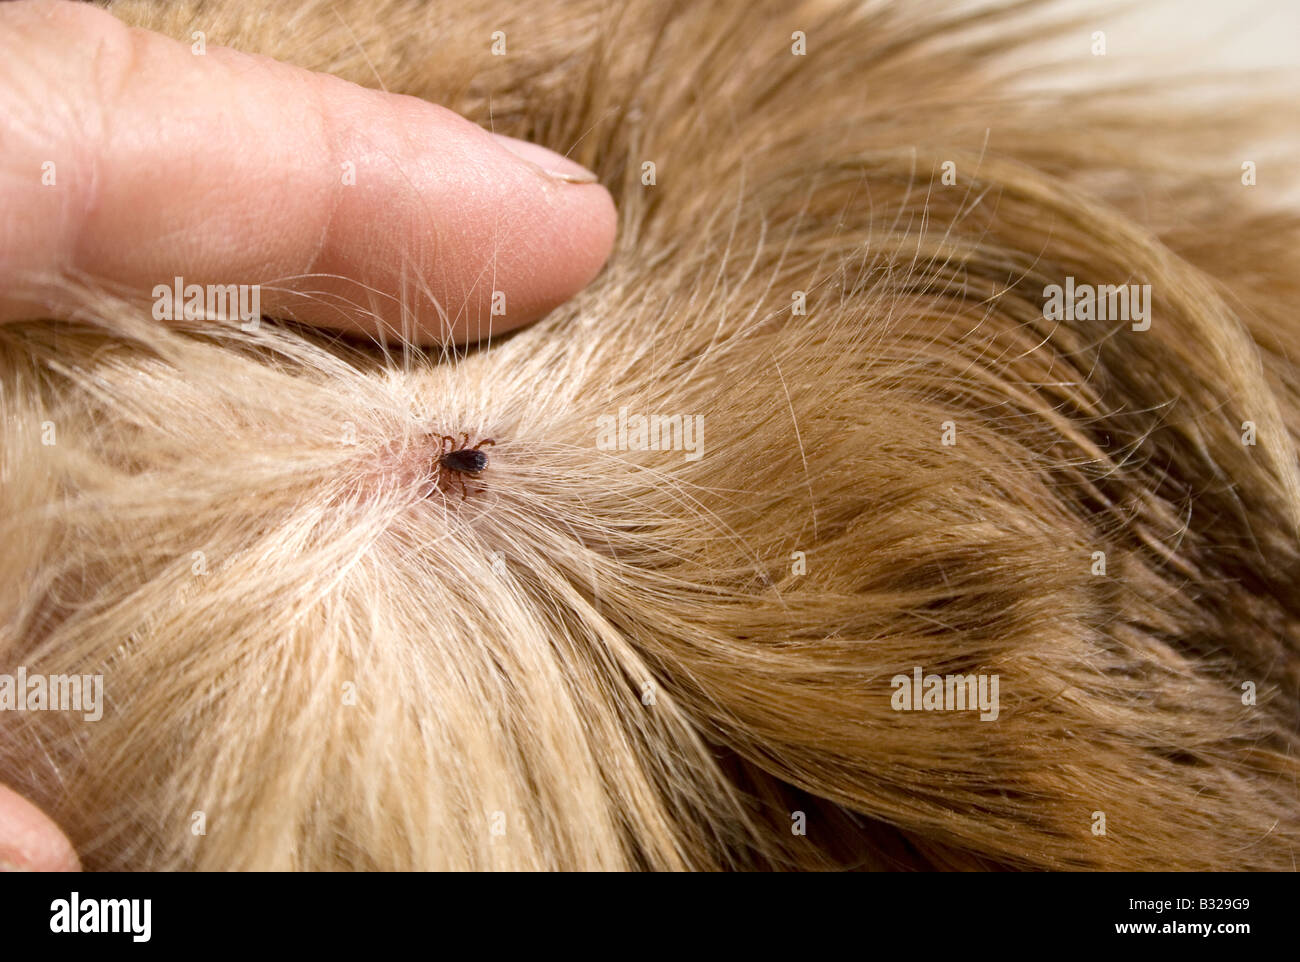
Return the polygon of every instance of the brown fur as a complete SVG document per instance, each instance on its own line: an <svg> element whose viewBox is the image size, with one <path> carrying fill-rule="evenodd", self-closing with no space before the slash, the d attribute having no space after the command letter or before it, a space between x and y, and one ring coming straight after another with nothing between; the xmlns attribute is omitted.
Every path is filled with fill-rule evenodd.
<svg viewBox="0 0 1300 962"><path fill-rule="evenodd" d="M0 716L7 770L68 829L87 865L99 868L885 868L1292 869L1300 828L1296 781L1300 714L1300 477L1297 466L1297 217L1241 183L1238 141L1282 134L1277 104L1254 94L1200 110L1162 88L1031 95L1015 73L1039 40L1084 28L1038 3L957 15L943 3L662 3L431 4L330 1L287 8L238 2L113 5L123 20L260 53L441 103L495 129L564 151L599 174L619 203L621 232L614 258L593 286L535 327L457 360L343 347L287 327L246 334L213 321L168 329L97 294L77 327L37 320L0 329L4 455L0 670L105 672L109 707L94 725L47 713ZM892 710L890 678L913 670L999 674L1001 716ZM595 419L619 410L704 414L705 456L596 450ZM1043 288L1070 275L1083 284L1152 284L1152 324L1044 320ZM496 438L490 465L468 500L427 496L428 432ZM493 30L511 38L508 57L490 56ZM807 32L809 55L791 56L793 31ZM42 422L59 425L58 445L39 444ZM807 316L791 313L793 291L807 291Z"/></svg>

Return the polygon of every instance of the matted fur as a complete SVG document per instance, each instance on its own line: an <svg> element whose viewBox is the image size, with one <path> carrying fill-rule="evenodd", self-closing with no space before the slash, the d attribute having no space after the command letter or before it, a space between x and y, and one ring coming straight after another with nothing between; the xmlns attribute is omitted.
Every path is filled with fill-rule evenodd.
<svg viewBox="0 0 1300 962"><path fill-rule="evenodd" d="M217 320L169 326L92 290L77 323L37 321L0 327L4 472L0 566L0 671L104 673L107 706L98 723L50 712L2 713L1 772L64 825L89 868L201 869L1292 868L1300 827L1296 780L1300 714L1300 476L1296 470L1298 222L1240 181L1239 141L1283 133L1272 105L1246 92L1200 112L1171 88L1031 95L1017 72L1041 39L1087 28L1035 3L961 14L945 3L484 3L328 2L282 5L233 2L115 4L119 18L185 39L201 28L209 40L442 103L486 126L566 152L598 173L621 211L616 254L591 287L536 326L468 354L353 348L285 326L247 333ZM893 711L890 678L914 670L998 674L1001 714ZM1043 288L1069 276L1081 283L1152 285L1152 323L1044 321ZM704 415L704 453L597 450L596 418L619 411ZM428 494L429 431L498 439L472 496ZM793 31L807 32L809 56L791 55ZM494 30L509 37L509 56L490 55ZM793 291L807 291L807 316L791 313Z"/></svg>

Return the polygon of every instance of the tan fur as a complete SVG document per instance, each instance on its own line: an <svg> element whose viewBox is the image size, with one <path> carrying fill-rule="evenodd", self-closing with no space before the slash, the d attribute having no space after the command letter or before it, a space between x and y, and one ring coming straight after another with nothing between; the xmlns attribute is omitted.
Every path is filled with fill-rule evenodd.
<svg viewBox="0 0 1300 962"><path fill-rule="evenodd" d="M487 126L564 151L599 173L621 210L618 250L596 283L539 325L464 357L345 346L288 327L249 334L212 320L168 328L91 290L78 324L35 321L1 328L0 670L104 673L108 706L95 724L53 713L0 713L0 769L58 818L91 868L304 869L947 868L1292 869L1300 828L1296 781L1300 685L1297 251L1297 219L1242 183L1236 142L1280 134L1278 105L1247 94L1202 114L1167 89L1030 95L1014 72L1040 40L1080 26L1036 3L960 16L944 3L414 3L116 3L118 17L186 39L200 27L208 39L442 103ZM892 710L890 678L913 671L998 673L1001 716ZM1068 276L1089 284L1152 284L1152 324L1044 321L1043 288ZM629 410L704 415L704 456L596 449L597 417ZM425 496L433 432L497 438L489 468L470 498ZM510 37L509 57L490 56L493 30ZM792 31L808 33L809 56L791 56ZM807 316L791 314L793 291L807 291ZM956 163L957 186L940 183L943 162Z"/></svg>

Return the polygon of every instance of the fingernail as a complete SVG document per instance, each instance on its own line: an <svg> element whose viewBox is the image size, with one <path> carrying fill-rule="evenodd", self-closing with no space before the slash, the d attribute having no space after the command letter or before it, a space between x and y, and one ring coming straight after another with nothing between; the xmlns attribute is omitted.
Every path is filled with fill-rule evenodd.
<svg viewBox="0 0 1300 962"><path fill-rule="evenodd" d="M500 145L518 157L539 167L547 176L566 183L583 184L595 183L597 179L595 174L573 161L540 145L504 135L492 133L492 135Z"/></svg>

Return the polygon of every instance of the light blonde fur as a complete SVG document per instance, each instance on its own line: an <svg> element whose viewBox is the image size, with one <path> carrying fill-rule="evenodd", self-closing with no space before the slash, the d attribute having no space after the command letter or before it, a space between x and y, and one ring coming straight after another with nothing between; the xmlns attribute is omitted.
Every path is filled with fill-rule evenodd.
<svg viewBox="0 0 1300 962"><path fill-rule="evenodd" d="M565 151L597 172L620 206L620 236L613 260L590 288L531 329L467 353L347 344L289 326L157 321L89 286L75 323L34 320L0 329L4 483L0 491L0 670L105 674L107 706L99 723L53 712L1 713L0 769L67 828L88 867L161 869L1292 868L1300 830L1296 780L1300 691L1300 475L1296 467L1298 222L1240 182L1239 141L1286 135L1276 104L1252 94L1200 110L1167 88L1031 94L1018 72L1040 39L1086 30L1048 5L1020 3L960 14L943 3L325 3L116 3L116 16L185 39L190 34L439 102L497 130ZM1001 715L894 711L890 679L913 671L999 675ZM1081 283L1152 285L1152 323L1044 320L1043 289L1069 275ZM619 412L704 415L704 453L598 450L596 419ZM437 433L498 440L469 497L427 487ZM493 30L513 38L508 58L489 54ZM815 53L790 54L796 29Z"/></svg>

